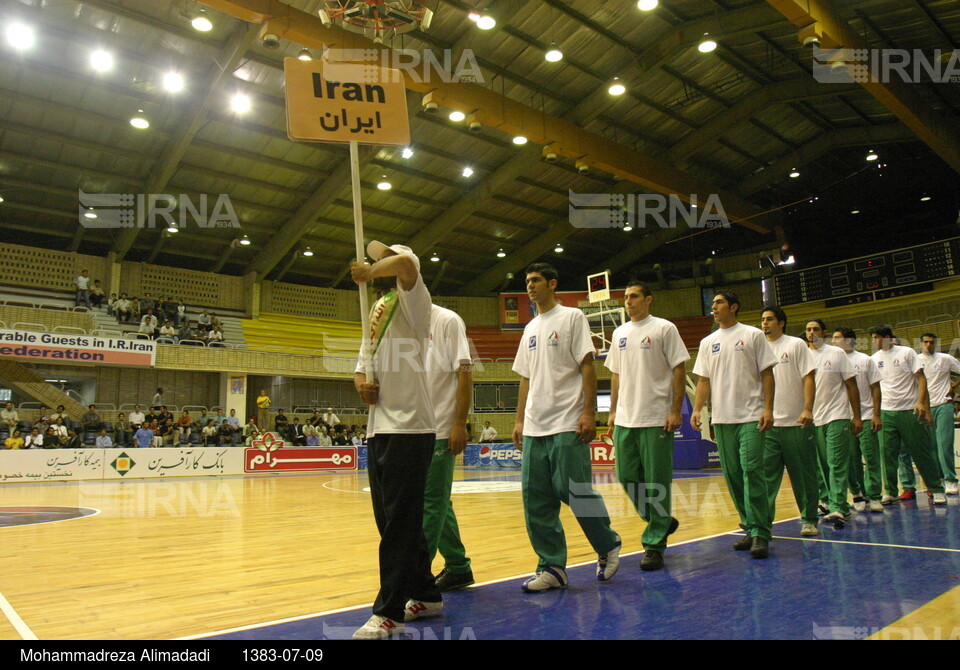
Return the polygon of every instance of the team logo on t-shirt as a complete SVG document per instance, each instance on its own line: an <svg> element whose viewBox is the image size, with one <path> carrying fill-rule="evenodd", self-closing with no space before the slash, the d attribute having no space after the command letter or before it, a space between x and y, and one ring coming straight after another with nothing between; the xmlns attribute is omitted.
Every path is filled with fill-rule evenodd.
<svg viewBox="0 0 960 670"><path fill-rule="evenodd" d="M823 368L826 369L832 369L832 362L829 360L825 360L823 363Z"/></svg>
<svg viewBox="0 0 960 670"><path fill-rule="evenodd" d="M711 354L716 355L720 353L721 348L721 344L719 343L714 343L712 346L711 350Z"/></svg>
<svg viewBox="0 0 960 670"><path fill-rule="evenodd" d="M743 340L739 340L735 346L734 350L737 351L744 351L745 349L745 343Z"/></svg>
<svg viewBox="0 0 960 670"><path fill-rule="evenodd" d="M552 346L554 347L558 346L559 342L559 333L555 330L549 337L547 342L548 346Z"/></svg>
<svg viewBox="0 0 960 670"><path fill-rule="evenodd" d="M879 361L878 363L877 361L877 366L879 369L883 369L884 367L884 363L883 361Z"/></svg>
<svg viewBox="0 0 960 670"><path fill-rule="evenodd" d="M900 368L900 363L899 359L894 359L893 363L894 367Z"/></svg>
<svg viewBox="0 0 960 670"><path fill-rule="evenodd" d="M537 337L538 336L534 335L529 338L528 347L529 350L535 350L537 347Z"/></svg>
<svg viewBox="0 0 960 670"><path fill-rule="evenodd" d="M652 339L648 336L640 341L640 349L652 349Z"/></svg>
<svg viewBox="0 0 960 670"><path fill-rule="evenodd" d="M627 341L627 337L623 337L619 339L619 348L620 350L624 350L626 349Z"/></svg>
<svg viewBox="0 0 960 670"><path fill-rule="evenodd" d="M780 359L781 364L785 364L789 362L789 354L787 353L783 353Z"/></svg>

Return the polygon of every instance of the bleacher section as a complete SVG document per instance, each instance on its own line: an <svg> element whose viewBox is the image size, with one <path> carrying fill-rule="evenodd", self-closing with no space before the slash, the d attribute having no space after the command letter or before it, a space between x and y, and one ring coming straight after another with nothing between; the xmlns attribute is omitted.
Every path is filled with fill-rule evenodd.
<svg viewBox="0 0 960 670"><path fill-rule="evenodd" d="M321 352L325 355L337 357L356 358L358 354L361 331L360 323L329 319L313 318L267 313L261 313L259 319L245 319L241 320L245 340L249 348L258 348L268 351L282 351L292 353L312 354Z"/></svg>
<svg viewBox="0 0 960 670"><path fill-rule="evenodd" d="M467 336L472 342L476 350L476 356L481 360L495 361L500 359L514 360L522 334L521 332L501 332L498 326L467 326Z"/></svg>

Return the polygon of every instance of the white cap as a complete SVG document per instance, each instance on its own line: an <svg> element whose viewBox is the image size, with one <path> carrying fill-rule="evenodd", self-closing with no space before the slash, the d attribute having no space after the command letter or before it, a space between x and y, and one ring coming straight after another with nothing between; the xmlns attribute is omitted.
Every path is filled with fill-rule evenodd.
<svg viewBox="0 0 960 670"><path fill-rule="evenodd" d="M388 246L381 242L377 241L371 241L367 246L367 255L371 257L374 261L380 260L388 250L398 255L407 255L412 258L419 273L420 265L419 259L409 247L397 244Z"/></svg>

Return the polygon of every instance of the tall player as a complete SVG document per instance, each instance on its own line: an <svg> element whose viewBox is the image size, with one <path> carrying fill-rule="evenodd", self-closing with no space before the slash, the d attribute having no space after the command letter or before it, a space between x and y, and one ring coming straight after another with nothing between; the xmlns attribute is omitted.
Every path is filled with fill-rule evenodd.
<svg viewBox="0 0 960 670"><path fill-rule="evenodd" d="M932 422L930 438L943 476L946 495L957 495L960 490L955 466L954 447L953 406L951 397L957 385L951 385L951 373L960 374L960 362L952 356L937 351L938 336L933 333L926 333L920 336L922 349L919 357L926 378L930 400ZM915 480L912 464L905 452L901 450L901 482L912 483L915 489Z"/></svg>
<svg viewBox="0 0 960 670"><path fill-rule="evenodd" d="M368 431L368 473L375 519L381 538L379 549L380 589L373 607L373 616L353 634L354 639L382 639L403 631L406 614L410 611L408 599L415 600L417 615L439 613L443 607L442 598L435 584L423 529L423 501L427 475L435 445L436 427L432 400L427 385L426 365L431 317L431 298L420 273L419 260L408 247L371 242L367 248L368 255L376 261L373 265L354 263L351 267L352 278L359 285L378 280L396 281L396 287L378 286L383 295L371 311L371 334L378 344L372 356L373 371L368 371L361 357L355 373L355 386L363 402L369 406Z"/></svg>
<svg viewBox="0 0 960 670"><path fill-rule="evenodd" d="M789 475L795 499L801 514L801 536L818 536L818 509L817 454L813 422L816 364L805 342L798 338L784 334L788 317L778 306L766 306L761 313L761 328L774 355L779 362L773 369L777 392L775 398L773 428L765 435L764 446L765 469L769 494L770 522L772 526L776 501L780 488L785 466Z"/></svg>
<svg viewBox="0 0 960 670"><path fill-rule="evenodd" d="M560 305L555 298L559 276L551 264L535 263L526 268L526 283L529 299L537 307L538 315L525 327L513 368L521 376L517 416L513 434L514 445L523 451L522 470L522 494L528 534L538 559L537 573L523 584L523 591L536 592L567 587L566 571L567 547L559 513L561 503L568 503L589 541L598 554L598 581L608 581L618 569L621 539L612 529L603 499L593 488L589 446L596 433L596 375L593 361L595 352L586 317L580 310Z"/></svg>
<svg viewBox="0 0 960 670"><path fill-rule="evenodd" d="M893 334L891 326L883 325L870 328L875 352L872 356L881 374L881 416L883 424L880 441L884 483L886 493L883 502L892 504L898 501L897 474L901 449L905 449L915 463L933 497L934 504L946 504L943 484L930 439L929 428L932 424L927 379L921 362L914 349L893 344Z"/></svg>
<svg viewBox="0 0 960 670"><path fill-rule="evenodd" d="M816 401L814 407L814 422L820 459L822 480L826 487L826 498L830 511L823 519L840 525L851 518L850 508L847 496L850 473L851 450L850 435L857 435L862 430L861 407L855 373L843 349L824 343L825 323L819 319L814 319L807 322L805 329L806 339L817 363L816 380Z"/></svg>
<svg viewBox="0 0 960 670"><path fill-rule="evenodd" d="M434 304L432 308L428 368L428 378L437 424L436 443L428 475L424 501L424 529L431 561L439 550L445 561L445 567L435 581L440 592L462 588L474 583L471 565L460 536L457 520L451 501L454 464L457 456L464 451L467 442L466 421L472 399L472 364L469 345L463 320L454 312Z"/></svg>
<svg viewBox="0 0 960 670"><path fill-rule="evenodd" d="M882 468L878 436L882 428L880 374L873 359L864 353L855 350L856 332L850 328L840 327L833 333L832 344L844 350L855 372L861 404L861 418L865 426L858 435L851 434L851 487L858 486L870 511L874 513L882 513Z"/></svg>
<svg viewBox="0 0 960 670"><path fill-rule="evenodd" d="M605 365L612 372L610 423L614 428L613 436L616 452L616 474L642 519L648 524L641 538L645 553L640 566L643 571L654 571L663 567L668 536L677 530L679 523L671 514L674 433L682 423L681 412L686 383L685 363L690 357L675 325L669 321L650 315L653 294L642 281L630 281L625 290L625 309L631 320L615 329Z"/></svg>
<svg viewBox="0 0 960 670"><path fill-rule="evenodd" d="M777 362L761 331L738 322L739 298L733 291L721 291L714 296L711 309L719 329L702 340L693 372L699 377L691 421L694 430L701 430L701 411L712 394L712 416L724 478L747 535L733 544L737 551L749 550L752 558L765 559L769 554L769 541L772 535L769 495L764 466L763 434L773 426L775 383L772 368Z"/></svg>

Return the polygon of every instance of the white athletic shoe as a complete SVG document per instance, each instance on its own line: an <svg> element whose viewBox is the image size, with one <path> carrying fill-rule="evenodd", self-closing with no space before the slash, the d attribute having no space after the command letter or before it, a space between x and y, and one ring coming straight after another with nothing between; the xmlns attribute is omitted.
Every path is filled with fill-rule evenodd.
<svg viewBox="0 0 960 670"><path fill-rule="evenodd" d="M355 631L352 637L356 640L375 640L386 639L393 635L405 632L405 625L394 621L386 617L378 615L373 615L362 627Z"/></svg>
<svg viewBox="0 0 960 670"><path fill-rule="evenodd" d="M442 614L444 607L443 601L432 602L411 600L406 603L404 622L410 622L420 618L434 616Z"/></svg>
<svg viewBox="0 0 960 670"><path fill-rule="evenodd" d="M900 502L898 497L889 495L885 495L880 501L882 506L896 505Z"/></svg>
<svg viewBox="0 0 960 670"><path fill-rule="evenodd" d="M870 512L875 513L883 513L883 505L881 501L875 500L869 500L869 508Z"/></svg>
<svg viewBox="0 0 960 670"><path fill-rule="evenodd" d="M947 504L947 500L944 493L934 493L932 498L933 504L938 505L943 505Z"/></svg>
<svg viewBox="0 0 960 670"><path fill-rule="evenodd" d="M867 504L866 500L862 497L857 496L854 500L853 508L858 512L864 512L867 508Z"/></svg>
<svg viewBox="0 0 960 670"><path fill-rule="evenodd" d="M548 566L529 579L522 585L522 589L526 592L540 592L549 590L566 588L568 584L567 577L564 568Z"/></svg>
<svg viewBox="0 0 960 670"><path fill-rule="evenodd" d="M816 524L804 522L800 533L801 536L815 536L819 535L819 530Z"/></svg>
<svg viewBox="0 0 960 670"><path fill-rule="evenodd" d="M945 495L960 495L960 482L945 482Z"/></svg>
<svg viewBox="0 0 960 670"><path fill-rule="evenodd" d="M598 581L603 582L609 581L615 574L619 567L620 562L619 553L622 546L622 540L620 536L616 535L616 545L604 555L598 555L598 570L597 575Z"/></svg>

